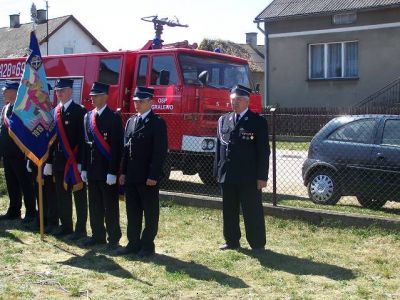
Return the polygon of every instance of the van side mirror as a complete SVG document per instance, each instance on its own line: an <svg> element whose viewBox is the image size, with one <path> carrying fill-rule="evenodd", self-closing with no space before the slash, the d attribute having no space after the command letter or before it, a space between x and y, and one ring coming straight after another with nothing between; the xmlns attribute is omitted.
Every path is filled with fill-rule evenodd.
<svg viewBox="0 0 400 300"><path fill-rule="evenodd" d="M203 86L206 86L208 82L208 71L202 71L198 76L198 80L201 82Z"/></svg>
<svg viewBox="0 0 400 300"><path fill-rule="evenodd" d="M167 70L161 70L160 73L159 77L159 81L160 85L168 85L170 80L170 72Z"/></svg>

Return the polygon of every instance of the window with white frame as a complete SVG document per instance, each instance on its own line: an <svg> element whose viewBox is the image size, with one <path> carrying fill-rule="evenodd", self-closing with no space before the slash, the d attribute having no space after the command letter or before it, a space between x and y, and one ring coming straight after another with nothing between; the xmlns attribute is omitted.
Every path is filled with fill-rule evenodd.
<svg viewBox="0 0 400 300"><path fill-rule="evenodd" d="M323 79L346 78L358 78L358 41L350 41L348 42L322 43L318 44L309 44L309 79Z"/></svg>

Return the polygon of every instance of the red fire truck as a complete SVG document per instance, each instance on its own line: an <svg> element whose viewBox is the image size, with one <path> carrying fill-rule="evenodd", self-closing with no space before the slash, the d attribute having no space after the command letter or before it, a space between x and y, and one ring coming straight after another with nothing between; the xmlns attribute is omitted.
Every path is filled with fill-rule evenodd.
<svg viewBox="0 0 400 300"><path fill-rule="evenodd" d="M149 41L142 49L134 51L125 51L48 56L43 58L45 70L50 84L54 86L54 80L62 77L74 79L74 101L83 104L89 110L93 108L89 95L92 82L98 81L110 84L110 95L108 104L112 109L121 111L124 121L135 112L131 96L136 86L147 86L155 89L153 110L166 120L168 131L169 155L166 165L166 174L171 170L181 170L184 174L191 175L198 173L204 183L212 183L213 179L211 175L213 158L216 142L216 128L218 116L231 110L230 104L229 89L237 83L252 87L248 63L245 59L219 53L192 49L186 45L170 46L163 46L159 49L151 49L152 41ZM10 59L0 59L0 89L6 79L20 79L24 68L26 58L14 58ZM255 92L250 99L250 108L255 111L261 111L261 96ZM3 100L0 95L0 106L4 105ZM55 100L53 91L49 97Z"/></svg>

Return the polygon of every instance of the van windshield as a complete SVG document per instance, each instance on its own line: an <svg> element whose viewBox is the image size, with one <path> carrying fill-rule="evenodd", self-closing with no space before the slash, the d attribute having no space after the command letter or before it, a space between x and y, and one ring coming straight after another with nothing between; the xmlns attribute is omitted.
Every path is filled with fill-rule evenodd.
<svg viewBox="0 0 400 300"><path fill-rule="evenodd" d="M249 70L248 65L239 64L226 60L182 54L179 57L180 66L185 84L200 84L198 77L199 74L204 71L208 71L208 85L218 88L224 88L229 89L233 87L234 85L239 84L250 87Z"/></svg>

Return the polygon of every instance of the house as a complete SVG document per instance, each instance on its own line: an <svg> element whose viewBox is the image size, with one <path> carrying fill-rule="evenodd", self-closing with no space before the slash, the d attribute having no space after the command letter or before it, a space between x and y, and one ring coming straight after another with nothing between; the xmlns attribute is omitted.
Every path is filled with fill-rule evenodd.
<svg viewBox="0 0 400 300"><path fill-rule="evenodd" d="M42 55L50 55L95 52L107 52L108 50L72 15L54 18L48 20L48 43L46 38L47 34L46 10L38 10L38 24L35 29ZM32 30L32 23L20 24L18 14L14 15L10 15L10 26L6 27L0 28L0 58L6 58L26 56L28 47L30 33ZM48 45L48 54L47 52Z"/></svg>
<svg viewBox="0 0 400 300"><path fill-rule="evenodd" d="M264 92L264 45L257 45L257 32L251 32L246 34L246 43L241 44L232 42L231 41L221 40L204 39L200 44L199 47L200 50L204 50L213 51L217 48L223 53L239 57L248 60L251 76L251 87L256 89L256 86L259 86L259 91L263 96Z"/></svg>
<svg viewBox="0 0 400 300"><path fill-rule="evenodd" d="M266 35L267 64L266 81L267 89L266 104L277 104L282 107L343 107L356 105L364 99L372 99L367 101L377 101L379 95L385 94L383 104L399 101L400 73L400 0L273 0L255 19L259 29Z"/></svg>

